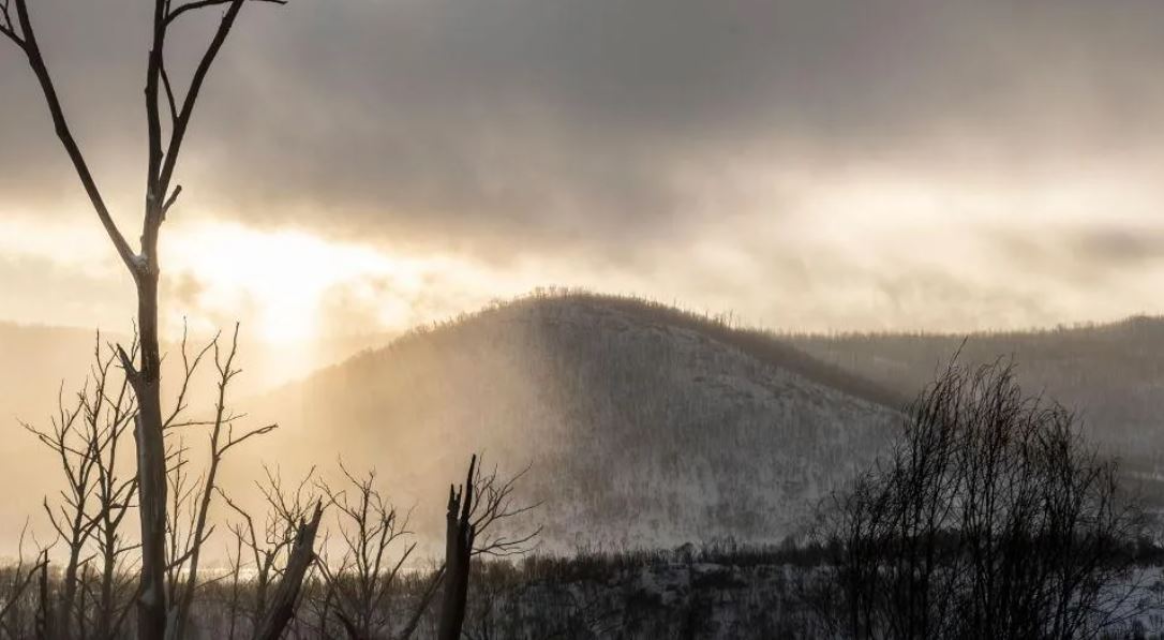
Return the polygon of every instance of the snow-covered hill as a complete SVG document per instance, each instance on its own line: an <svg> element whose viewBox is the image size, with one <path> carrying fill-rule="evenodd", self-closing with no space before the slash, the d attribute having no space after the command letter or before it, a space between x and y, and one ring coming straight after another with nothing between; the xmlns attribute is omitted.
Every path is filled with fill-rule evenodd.
<svg viewBox="0 0 1164 640"><path fill-rule="evenodd" d="M255 413L281 421L278 460L294 468L341 454L350 467L375 466L398 504L418 503L415 526L436 533L449 481L457 478L471 451L485 451L486 459L509 471L531 465L522 483L525 498L544 505L530 520L545 524L544 541L556 547L668 545L727 536L756 541L780 539L805 522L811 504L868 464L890 435L894 419L887 396L870 383L826 366L767 336L734 330L706 318L635 300L584 295L530 297L410 335L265 397Z"/></svg>

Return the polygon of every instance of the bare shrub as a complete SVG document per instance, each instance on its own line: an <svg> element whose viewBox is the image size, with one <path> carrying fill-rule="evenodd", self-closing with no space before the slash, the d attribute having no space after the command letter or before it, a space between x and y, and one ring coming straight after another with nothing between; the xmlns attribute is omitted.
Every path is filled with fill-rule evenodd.
<svg viewBox="0 0 1164 640"><path fill-rule="evenodd" d="M1116 485L1116 463L1102 459L1079 437L1075 417L1061 406L1024 395L1015 381L1013 364L1000 362L974 369L952 364L910 407L901 437L886 460L860 479L849 493L837 496L825 529L835 555L834 573L841 610L834 629L849 638L928 638L1067 639L1091 637L1119 626L1137 608L1132 548L1143 522L1135 505Z"/></svg>

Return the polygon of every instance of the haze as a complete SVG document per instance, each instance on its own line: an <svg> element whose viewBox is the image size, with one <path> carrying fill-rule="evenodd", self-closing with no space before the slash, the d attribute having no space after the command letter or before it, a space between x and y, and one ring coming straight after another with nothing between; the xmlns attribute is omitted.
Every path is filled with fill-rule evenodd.
<svg viewBox="0 0 1164 640"><path fill-rule="evenodd" d="M951 331L1050 325L1162 311L1153 286L1164 273L1164 194L1159 186L1164 82L1153 70L1163 55L1164 5L1146 1L973 2L701 1L579 2L415 0L304 2L247 16L214 75L180 169L187 192L165 239L168 326L215 327L237 319L272 343L304 342L325 335L395 332L541 286L566 285L642 295L700 310L729 311L751 323L798 330L919 329ZM0 317L11 321L126 330L132 293L53 137L35 82L17 54L0 55L3 143L0 152ZM149 20L130 0L89 3L43 0L35 8L68 109L105 190L127 221L137 215L143 145L139 83Z"/></svg>
<svg viewBox="0 0 1164 640"><path fill-rule="evenodd" d="M181 638L231 635L378 638L557 635L591 639L622 628L633 637L875 637L880 627L918 637L1164 636L1164 416L1164 303L1156 293L1164 275L1164 78L1164 2L1148 0L290 0L117 0L0 0L0 423L0 573L0 626L9 636Z"/></svg>

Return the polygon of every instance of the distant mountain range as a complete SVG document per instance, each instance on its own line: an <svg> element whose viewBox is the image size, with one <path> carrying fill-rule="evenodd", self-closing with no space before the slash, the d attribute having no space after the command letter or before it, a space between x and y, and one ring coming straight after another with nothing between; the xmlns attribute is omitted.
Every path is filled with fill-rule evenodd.
<svg viewBox="0 0 1164 640"><path fill-rule="evenodd" d="M977 333L969 336L942 334L900 334L786 335L781 338L819 359L882 384L894 392L910 396L932 379L939 368L958 352L961 361L973 364L1011 357L1016 364L1019 379L1028 393L1039 393L1076 411L1091 435L1106 451L1128 458L1142 459L1164 449L1164 318L1136 317L1112 324L1074 326L1035 331Z"/></svg>
<svg viewBox="0 0 1164 640"><path fill-rule="evenodd" d="M1018 378L1026 391L1060 403L1076 413L1085 431L1104 453L1118 457L1126 474L1145 483L1141 488L1158 508L1164 509L1164 318L1140 316L1109 324L1084 325L1032 331L975 333L969 336L942 334L902 334L786 335L781 338L821 360L876 381L899 394L911 395L933 378L937 370L956 353L963 363L978 364L1009 357L1016 363Z"/></svg>

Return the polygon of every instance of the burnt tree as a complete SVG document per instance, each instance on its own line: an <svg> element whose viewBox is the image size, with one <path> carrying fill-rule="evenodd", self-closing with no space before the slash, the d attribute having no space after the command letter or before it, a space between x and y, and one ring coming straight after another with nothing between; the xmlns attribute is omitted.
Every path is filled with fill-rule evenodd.
<svg viewBox="0 0 1164 640"><path fill-rule="evenodd" d="M167 469L161 401L161 357L159 343L158 301L160 266L158 247L160 229L183 188L174 181L178 160L200 92L245 3L258 0L154 0L152 34L145 81L145 100L148 155L140 243L136 252L119 228L71 130L33 26L27 0L0 0L0 32L23 52L45 98L55 130L100 221L123 264L135 283L137 295L137 326L140 333L140 352L137 359L122 351L121 360L136 397L137 411L134 433L138 451L137 468L141 545L140 589L137 599L137 633L141 639L163 640L167 627L166 556ZM179 95L167 72L164 53L169 30L180 18L208 8L225 9L190 78L184 95ZM282 5L286 0L264 0Z"/></svg>
<svg viewBox="0 0 1164 640"><path fill-rule="evenodd" d="M439 618L438 640L458 640L464 624L473 557L478 555L501 556L519 555L528 552L541 529L515 534L498 533L494 530L498 524L536 508L538 504L526 505L516 503L513 495L518 481L524 476L525 470L507 480L499 479L496 469L487 475L483 474L477 455L472 455L464 486L450 488L446 517L446 558L443 574L444 590Z"/></svg>
<svg viewBox="0 0 1164 640"><path fill-rule="evenodd" d="M1068 640L1104 636L1139 611L1141 594L1134 566L1134 550L1143 522L1139 508L1119 487L1116 464L1099 456L1080 436L1075 416L1061 407L1022 393L1010 363L1000 362L978 368L952 365L922 394L906 414L900 438L884 460L837 500L828 520L827 547L835 552L830 565L838 590L831 600L840 604L833 635L862 640L968 639L973 638Z"/></svg>

